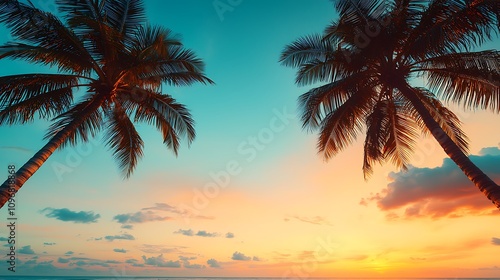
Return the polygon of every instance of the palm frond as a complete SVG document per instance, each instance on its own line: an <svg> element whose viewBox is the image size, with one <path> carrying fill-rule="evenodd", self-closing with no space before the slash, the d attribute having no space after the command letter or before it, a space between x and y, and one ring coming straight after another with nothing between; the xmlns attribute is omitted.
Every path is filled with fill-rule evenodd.
<svg viewBox="0 0 500 280"><path fill-rule="evenodd" d="M0 77L0 107L4 109L12 105L32 98L44 93L64 89L70 89L73 87L78 86L78 77L73 75L53 74L23 74L21 75L12 75Z"/></svg>
<svg viewBox="0 0 500 280"><path fill-rule="evenodd" d="M130 52L121 59L124 63L124 68L121 73L121 78L127 80L129 84L135 84L141 87L148 88L154 91L158 90L162 82L170 85L179 86L189 85L195 82L200 82L204 84L213 84L213 81L203 74L205 65L201 59L197 57L193 51L188 49L184 48L176 36L172 34L170 30L155 26L145 26L137 29L135 38L130 46Z"/></svg>
<svg viewBox="0 0 500 280"><path fill-rule="evenodd" d="M120 104L116 102L114 109L107 113L107 125L105 137L104 139L108 147L113 151L113 155L118 162L121 171L125 178L130 177L138 162L138 161L143 154L143 148L144 144L140 136L123 108L121 108Z"/></svg>
<svg viewBox="0 0 500 280"><path fill-rule="evenodd" d="M69 29L64 26L53 14L42 11L31 6L26 5L14 0L8 0L0 3L0 21L6 24L14 38L22 42L6 44L2 49L3 53L2 57L10 56L21 58L26 57L33 61L50 65L57 65L62 71L73 71L79 73L89 72L91 68L96 68L93 60L78 37Z"/></svg>
<svg viewBox="0 0 500 280"><path fill-rule="evenodd" d="M7 123L11 125L15 123L25 124L25 123L33 121L36 113L38 113L39 118L44 119L51 119L56 115L61 114L69 108L73 100L73 91L71 87L66 87L40 93L29 98L0 108L0 125Z"/></svg>
<svg viewBox="0 0 500 280"><path fill-rule="evenodd" d="M307 128L311 130L318 128L323 118L329 113L338 109L344 103L355 93L356 89L362 87L363 83L363 75L366 73L357 73L352 75L328 84L314 88L303 94L298 98L299 109L302 113L302 118L303 128Z"/></svg>
<svg viewBox="0 0 500 280"><path fill-rule="evenodd" d="M54 118L54 123L49 127L48 131L44 137L44 139L50 139L63 130L66 134L65 139L61 146L62 148L68 144L74 145L81 141L85 142L88 141L89 137L94 137L100 130L102 126L104 109L103 105L105 101L105 96L89 93L82 101L76 104L70 109Z"/></svg>
<svg viewBox="0 0 500 280"><path fill-rule="evenodd" d="M102 21L104 16L103 11L103 5L108 0L54 0L57 6L60 13L64 15L68 22L73 28L80 27L79 20L83 18L87 18L95 20Z"/></svg>
<svg viewBox="0 0 500 280"><path fill-rule="evenodd" d="M373 92L369 89L359 89L339 107L335 110L327 113L325 117L322 120L317 144L319 152L323 154L326 160L330 158L345 148L354 141L355 141L358 134L362 129L364 120L370 109L373 104Z"/></svg>
<svg viewBox="0 0 500 280"><path fill-rule="evenodd" d="M384 161L384 148L389 138L389 131L388 126L390 121L389 120L388 112L389 112L387 100L379 100L374 106L372 112L366 117L366 128L367 126L366 136L364 144L363 167L363 172L365 179L369 178L373 172L373 164Z"/></svg>
<svg viewBox="0 0 500 280"><path fill-rule="evenodd" d="M137 88L133 90L141 97L134 98L134 92L121 92L121 102L129 115L134 116L134 121L145 122L149 124L154 124L162 134L164 143L177 155L180 144L180 137L186 136L189 144L195 139L194 121L189 112L184 105L177 103L172 97L142 89Z"/></svg>
<svg viewBox="0 0 500 280"><path fill-rule="evenodd" d="M500 32L500 24L498 18L498 12L500 8L500 2L496 0L480 0L476 1L454 0L440 1L442 0L436 0L431 2L428 8L422 12L420 23L412 32L408 39L407 43L406 53L413 57L421 59L463 50L467 51L491 39L494 33Z"/></svg>
<svg viewBox="0 0 500 280"><path fill-rule="evenodd" d="M334 48L329 40L323 40L323 36L319 34L314 34L307 36L301 37L291 44L287 45L282 52L279 61L282 65L290 67L299 67L308 62L318 60L322 60L324 61L335 48Z"/></svg>
<svg viewBox="0 0 500 280"><path fill-rule="evenodd" d="M384 156L399 168L406 170L409 164L411 155L415 145L415 140L418 136L417 124L407 111L402 100L395 95L393 100L389 102L387 107L388 111L388 121L387 125L388 133L388 138L384 146L383 152Z"/></svg>
<svg viewBox="0 0 500 280"><path fill-rule="evenodd" d="M500 51L482 51L480 52L461 53L445 55L425 60L416 71L425 71L429 88L435 92L446 101L453 101L461 105L462 101L465 108L475 108L479 107L484 109L488 108L496 112L500 112Z"/></svg>
<svg viewBox="0 0 500 280"><path fill-rule="evenodd" d="M119 32L125 36L130 36L136 28L142 24L146 19L144 8L144 4L142 0L109 0L105 2L104 11L106 15L107 21L111 27Z"/></svg>

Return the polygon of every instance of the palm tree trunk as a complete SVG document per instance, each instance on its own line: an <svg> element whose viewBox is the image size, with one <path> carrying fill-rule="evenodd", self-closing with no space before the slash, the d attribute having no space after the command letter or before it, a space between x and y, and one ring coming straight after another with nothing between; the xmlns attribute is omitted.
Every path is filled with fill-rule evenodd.
<svg viewBox="0 0 500 280"><path fill-rule="evenodd" d="M73 133L87 118L90 114L100 107L103 100L103 97L93 100L84 111L63 129L54 135L44 147L42 148L27 162L15 173L15 179L12 184L12 180L7 179L0 187L0 208L2 208L12 195L18 191L23 185L42 165L52 154L57 149L61 146L71 133Z"/></svg>
<svg viewBox="0 0 500 280"><path fill-rule="evenodd" d="M444 131L441 127L434 119L420 99L413 92L413 88L405 82L400 82L397 87L402 93L412 104L419 114L427 127L446 153L456 164L463 172L479 189L499 210L500 208L500 186L497 184L477 167L469 158Z"/></svg>

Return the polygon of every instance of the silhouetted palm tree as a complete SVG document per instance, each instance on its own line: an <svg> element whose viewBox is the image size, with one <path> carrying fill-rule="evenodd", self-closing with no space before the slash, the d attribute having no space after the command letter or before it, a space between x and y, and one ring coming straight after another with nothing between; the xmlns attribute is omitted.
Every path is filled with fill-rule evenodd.
<svg viewBox="0 0 500 280"><path fill-rule="evenodd" d="M9 187L17 191L40 167L55 150L68 144L74 145L81 141L85 142L104 129L106 143L113 152L126 178L130 176L142 154L143 142L132 122L144 122L156 126L163 136L164 143L176 154L182 137L187 137L189 143L196 137L192 119L188 110L168 95L162 93L162 83L177 86L189 85L196 82L213 83L203 73L204 63L190 50L186 49L171 31L162 27L147 25L142 0L56 0L59 11L64 17L65 23L53 14L40 10L29 4L23 4L13 0L2 0L0 4L0 21L6 24L16 41L0 46L0 58L18 59L33 63L57 67L59 74L25 74L0 77L0 124L24 124L32 121L37 117L54 121L45 137L49 142L17 171L14 184L5 181L0 188L0 207L9 199ZM75 96L76 90L87 90L84 96Z"/></svg>
<svg viewBox="0 0 500 280"><path fill-rule="evenodd" d="M318 147L327 159L338 153L354 141L359 133L365 133L363 171L366 179L372 172L372 165L377 162L391 161L403 170L407 168L412 150L420 132L433 135L447 154L465 174L496 206L500 209L500 187L479 169L467 156L468 139L460 127L461 123L457 116L444 106L441 100L456 102L468 108L488 108L496 112L500 112L500 52L496 50L474 52L470 50L499 33L500 0L393 0L389 1L369 0L336 0L336 8L340 17L325 29L324 34L302 37L284 48L280 60L283 65L298 68L296 83L300 85L324 83L300 96L303 126L309 129L319 129ZM427 88L409 85L412 79L423 75L427 82Z"/></svg>

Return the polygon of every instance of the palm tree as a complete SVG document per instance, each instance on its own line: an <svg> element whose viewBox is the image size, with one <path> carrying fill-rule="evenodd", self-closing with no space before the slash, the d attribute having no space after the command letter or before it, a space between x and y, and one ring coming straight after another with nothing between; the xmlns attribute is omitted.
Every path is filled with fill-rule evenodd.
<svg viewBox="0 0 500 280"><path fill-rule="evenodd" d="M296 84L301 85L322 84L301 95L299 100L304 128L312 130L319 129L318 148L327 160L354 142L358 134L365 133L363 171L366 180L371 174L373 164L390 161L403 170L407 169L411 153L419 133L430 134L437 140L447 154L465 174L496 206L500 209L500 187L479 169L467 156L468 139L460 127L461 123L457 116L443 105L443 101L455 102L469 108L491 109L495 112L500 112L500 54L499 50L475 51L471 50L499 33L500 1L496 0L337 0L335 5L340 17L326 28L323 34L303 37L286 46L279 59L283 65L297 68ZM410 85L411 80L422 75L427 83L425 88Z"/></svg>
<svg viewBox="0 0 500 280"><path fill-rule="evenodd" d="M187 137L189 144L195 137L194 123L189 111L170 96L162 93L162 85L183 86L198 82L209 84L214 83L203 74L204 63L190 50L185 48L177 37L169 30L159 26L147 25L142 0L56 0L59 12L64 18L64 22L52 14L38 9L31 4L24 4L14 0L3 0L0 4L0 21L6 24L16 41L0 46L0 58L17 59L58 68L58 74L42 73L16 75L0 77L0 124L24 124L32 121L37 117L53 121L45 137L49 142L15 173L15 180L6 180L0 188L0 207L32 176L56 149L86 141L104 129L106 145L112 150L125 178L130 176L142 154L143 142L133 124L137 122L143 122L155 126L162 134L165 145L177 155L181 138ZM81 96L75 96L77 91L83 89L87 92Z"/></svg>

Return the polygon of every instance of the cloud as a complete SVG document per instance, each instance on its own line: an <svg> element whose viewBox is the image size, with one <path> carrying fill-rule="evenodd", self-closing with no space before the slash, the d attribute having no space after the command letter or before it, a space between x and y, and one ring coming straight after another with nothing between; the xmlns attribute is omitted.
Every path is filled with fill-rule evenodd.
<svg viewBox="0 0 500 280"><path fill-rule="evenodd" d="M262 259L256 256L253 256L252 260L255 261L264 261Z"/></svg>
<svg viewBox="0 0 500 280"><path fill-rule="evenodd" d="M0 241L8 241L8 238L4 237L0 237Z"/></svg>
<svg viewBox="0 0 500 280"><path fill-rule="evenodd" d="M208 263L209 267L214 268L221 268L221 267L220 263L216 260L212 258L212 259L207 260L207 265Z"/></svg>
<svg viewBox="0 0 500 280"><path fill-rule="evenodd" d="M183 249L187 247L179 246L172 246L160 245L146 244L142 244L139 249L143 252L151 254L175 253L182 253L180 249Z"/></svg>
<svg viewBox="0 0 500 280"><path fill-rule="evenodd" d="M192 229L186 230L178 229L180 230L178 230L172 233L177 234L181 234L187 236L193 236L194 234L193 230Z"/></svg>
<svg viewBox="0 0 500 280"><path fill-rule="evenodd" d="M366 205L370 202L375 202L382 211L388 211L387 219L428 217L435 218L447 217L454 218L469 215L487 215L498 214L498 210L493 205L467 178L451 159L445 158L442 165L434 168L421 168L410 166L407 172L391 172L388 177L393 181L379 193L373 194L369 197L361 200L360 204ZM498 167L500 148L486 148L481 150L481 155L474 155L468 156L482 171L498 182L500 181L500 171ZM403 209L402 213L397 214L393 211Z"/></svg>
<svg viewBox="0 0 500 280"><path fill-rule="evenodd" d="M155 206L146 208L142 208L141 210L154 210L170 212L180 214L184 213L176 207L174 206L172 206L166 203L155 203Z"/></svg>
<svg viewBox="0 0 500 280"><path fill-rule="evenodd" d="M204 230L200 230L196 233L191 229L186 230L180 229L172 233L177 234L181 234L187 236L191 236L210 237L217 237L219 234L215 232L211 233Z"/></svg>
<svg viewBox="0 0 500 280"><path fill-rule="evenodd" d="M120 249L116 248L112 250L115 252L120 253L125 253L128 251L124 249Z"/></svg>
<svg viewBox="0 0 500 280"><path fill-rule="evenodd" d="M31 247L31 245L26 245L28 246L23 246L22 248L18 250L18 253L23 254L35 254L34 250Z"/></svg>
<svg viewBox="0 0 500 280"><path fill-rule="evenodd" d="M188 216L188 217L193 219L208 220L213 220L214 218L215 217L199 215L194 212L189 210L182 207L178 207L165 203L155 203L155 205L151 207L142 208L141 210L145 210L162 211L177 214L184 217Z"/></svg>
<svg viewBox="0 0 500 280"><path fill-rule="evenodd" d="M201 230L196 233L196 236L207 237L214 237L218 236L218 233L213 232L213 233L208 232L204 230Z"/></svg>
<svg viewBox="0 0 500 280"><path fill-rule="evenodd" d="M77 262L73 262L70 264L73 264L79 267L91 266L95 266L110 267L110 265L106 262L99 260L95 260L82 258L82 259L75 261ZM76 260L76 258L72 258L72 260Z"/></svg>
<svg viewBox="0 0 500 280"><path fill-rule="evenodd" d="M227 233L226 233L225 237L228 238L234 238L234 234L230 232L229 232Z"/></svg>
<svg viewBox="0 0 500 280"><path fill-rule="evenodd" d="M125 224L121 226L121 228L126 229L133 229L133 225L129 225Z"/></svg>
<svg viewBox="0 0 500 280"><path fill-rule="evenodd" d="M75 253L72 251L67 251L65 254L67 256L72 255Z"/></svg>
<svg viewBox="0 0 500 280"><path fill-rule="evenodd" d="M65 259L60 257L58 259L58 263L69 263L70 260L69 259Z"/></svg>
<svg viewBox="0 0 500 280"><path fill-rule="evenodd" d="M296 215L292 215L294 216L289 216L283 220L288 221L290 221L290 218L303 222L318 225L332 225L331 223L326 220L326 218L320 216L308 217L303 217Z"/></svg>
<svg viewBox="0 0 500 280"><path fill-rule="evenodd" d="M154 221L161 221L170 220L173 218L169 217L164 217L157 215L152 211L148 211L144 212L140 211L135 213L121 214L114 216L113 219L122 224L131 223L142 223Z"/></svg>
<svg viewBox="0 0 500 280"><path fill-rule="evenodd" d="M134 236L125 233L125 234L110 236L105 236L104 238L109 241L118 240L116 239L125 240L135 240Z"/></svg>
<svg viewBox="0 0 500 280"><path fill-rule="evenodd" d="M78 212L72 211L66 208L57 209L48 207L40 211L42 213L49 212L44 215L49 218L54 218L63 221L67 222L82 223L95 223L100 216L99 214L95 214L91 211L82 211Z"/></svg>
<svg viewBox="0 0 500 280"><path fill-rule="evenodd" d="M252 259L251 257L244 255L244 254L237 251L235 252L234 252L231 259L233 260L244 261L248 261Z"/></svg>
<svg viewBox="0 0 500 280"><path fill-rule="evenodd" d="M500 246L500 238L493 237L491 240L491 243L494 245Z"/></svg>
<svg viewBox="0 0 500 280"><path fill-rule="evenodd" d="M195 257L189 257L179 256L180 262L181 260L184 268L193 269L202 269L207 267L205 265L195 264L191 264L190 261L193 260L198 259Z"/></svg>
<svg viewBox="0 0 500 280"><path fill-rule="evenodd" d="M147 210L162 211L174 213L183 216L189 216L189 218L198 219L207 219L211 220L215 218L211 216L205 216L196 214L191 211L181 208L183 207L178 207L172 206L166 203L155 203L155 206L144 208L141 209L143 210Z"/></svg>
<svg viewBox="0 0 500 280"><path fill-rule="evenodd" d="M161 254L157 257L151 257L147 258L146 256L142 256L142 260L143 259L145 264L148 265L160 267L166 267L179 268L181 267L181 263L178 259L177 261L167 260L164 259L163 254Z"/></svg>
<svg viewBox="0 0 500 280"><path fill-rule="evenodd" d="M484 147L486 148L482 148L479 152L479 155L483 156L487 155L496 156L500 156L500 149L497 147ZM500 142L499 145L500 147Z"/></svg>
<svg viewBox="0 0 500 280"><path fill-rule="evenodd" d="M480 270L500 270L500 267L498 266L493 266L491 267L485 267L477 268Z"/></svg>
<svg viewBox="0 0 500 280"><path fill-rule="evenodd" d="M57 244L53 242L52 242L44 242L43 245L46 246L52 246Z"/></svg>

